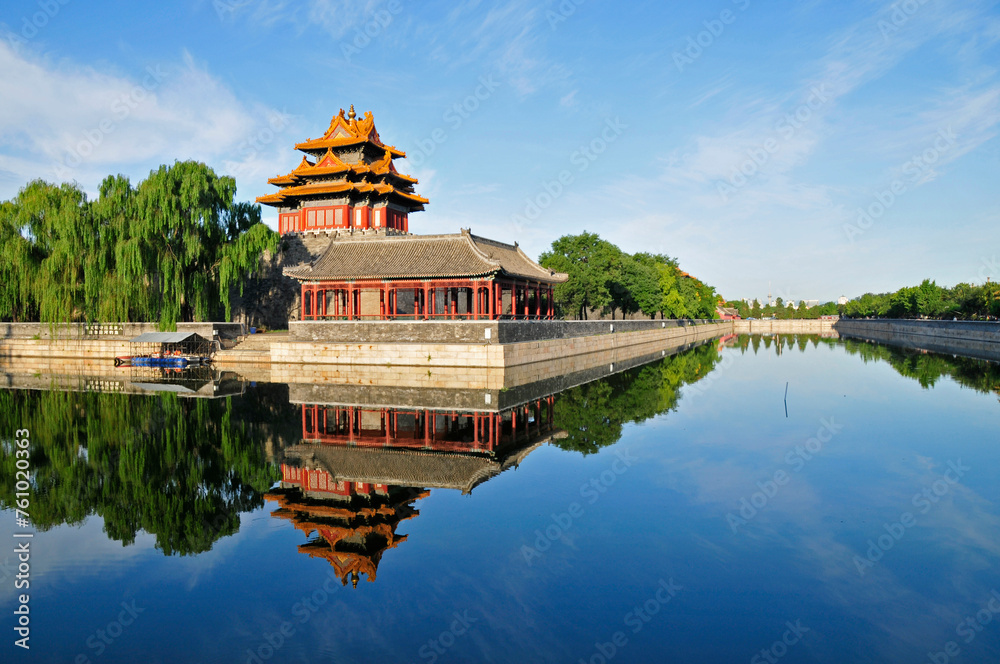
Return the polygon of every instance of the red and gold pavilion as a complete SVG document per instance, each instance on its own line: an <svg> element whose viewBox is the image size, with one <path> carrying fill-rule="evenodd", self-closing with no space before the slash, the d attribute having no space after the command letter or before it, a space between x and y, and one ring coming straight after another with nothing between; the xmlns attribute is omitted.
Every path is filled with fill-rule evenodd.
<svg viewBox="0 0 1000 664"><path fill-rule="evenodd" d="M382 142L369 111L359 120L352 106L346 116L342 108L322 137L295 145L306 155L294 171L268 180L281 188L277 192L257 198L257 202L278 208L281 234L328 235L331 241L324 253L310 263L284 269L284 274L300 282L302 320L550 319L554 317L553 287L568 277L540 266L516 246L473 235L470 230L448 235L410 235L408 213L423 210L428 200L414 193L415 178L398 173L392 162L406 154Z"/></svg>
<svg viewBox="0 0 1000 664"><path fill-rule="evenodd" d="M406 154L394 147L382 143L369 111L359 120L352 105L346 117L343 108L333 119L323 137L296 144L296 149L306 154L291 173L269 179L269 183L280 187L280 191L257 198L257 202L279 208L279 233L322 231L334 229L351 230L378 229L407 233L409 212L421 210L428 200L412 193L416 178L398 173L392 162Z"/></svg>

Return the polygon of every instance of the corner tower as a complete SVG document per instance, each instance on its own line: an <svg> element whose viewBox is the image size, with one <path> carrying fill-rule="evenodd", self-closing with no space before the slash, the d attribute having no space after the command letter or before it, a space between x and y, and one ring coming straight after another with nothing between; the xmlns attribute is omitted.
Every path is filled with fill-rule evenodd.
<svg viewBox="0 0 1000 664"><path fill-rule="evenodd" d="M353 104L346 116L343 108L334 116L324 136L294 145L304 155L299 165L290 173L269 179L269 183L280 187L279 191L256 198L257 202L277 208L279 215L279 230L280 234L340 231L349 232L374 230L388 235L408 233L408 217L411 212L423 210L429 200L414 193L413 188L418 179L397 172L393 159L405 157L404 152L382 142L374 125L372 112L365 112L363 118L357 118Z"/></svg>

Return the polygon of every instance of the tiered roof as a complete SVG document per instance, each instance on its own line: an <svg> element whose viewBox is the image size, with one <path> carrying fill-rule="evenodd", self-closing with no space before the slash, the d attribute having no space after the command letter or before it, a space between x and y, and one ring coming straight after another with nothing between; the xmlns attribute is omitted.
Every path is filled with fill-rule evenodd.
<svg viewBox="0 0 1000 664"><path fill-rule="evenodd" d="M387 492L347 497L332 496L323 500L304 496L300 488L289 487L270 491L264 498L277 503L280 507L271 513L273 517L288 520L308 537L315 534L314 538L299 547L299 551L313 557L325 558L332 565L344 585L350 580L355 587L363 574L372 583L376 578L377 568L384 552L406 540L407 535L399 535L395 532L400 522L415 517L419 513L412 504L430 494L426 490L390 488Z"/></svg>
<svg viewBox="0 0 1000 664"><path fill-rule="evenodd" d="M307 140L295 145L296 149L306 153L299 165L288 174L269 178L268 183L281 187L279 191L256 198L258 203L279 207L296 207L300 198L341 194L372 194L378 197L385 197L412 211L421 210L429 200L412 192L417 179L398 172L392 162L395 158L406 157L404 152L382 142L375 127L372 113L366 111L363 118L358 119L352 105L348 114L342 109L334 116L326 133L320 138Z"/></svg>
<svg viewBox="0 0 1000 664"><path fill-rule="evenodd" d="M382 448L368 448L351 446L302 444L290 447L285 452L287 458L326 471L334 481L375 483L398 487L457 489L466 495L483 482L521 463L530 453L549 440L548 435L498 457L481 454L448 453Z"/></svg>
<svg viewBox="0 0 1000 664"><path fill-rule="evenodd" d="M467 230L459 234L394 236L372 241L366 238L335 238L323 255L309 265L286 269L285 274L299 280L375 279L476 277L497 274L546 283L560 283L568 280L568 275L542 267L526 255L516 244L511 245L476 236Z"/></svg>

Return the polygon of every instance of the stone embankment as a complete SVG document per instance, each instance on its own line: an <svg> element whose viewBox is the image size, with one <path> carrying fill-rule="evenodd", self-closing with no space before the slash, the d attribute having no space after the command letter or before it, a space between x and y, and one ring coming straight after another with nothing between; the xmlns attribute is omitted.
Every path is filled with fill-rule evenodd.
<svg viewBox="0 0 1000 664"><path fill-rule="evenodd" d="M958 354L1000 362L1000 322L907 320L842 319L836 323L835 328L841 336L936 352Z"/></svg>
<svg viewBox="0 0 1000 664"><path fill-rule="evenodd" d="M306 322L290 324L290 340L271 344L271 375L276 382L326 382L377 385L393 384L436 388L459 384L485 389L530 383L604 364L610 367L637 357L667 352L681 346L731 334L731 321L551 321L522 322L512 321L428 321L413 323L392 322L373 326L372 338L365 338L364 326Z"/></svg>
<svg viewBox="0 0 1000 664"><path fill-rule="evenodd" d="M734 326L733 333L738 334L819 334L829 336L836 336L835 319L801 319L799 320L741 320L733 322Z"/></svg>

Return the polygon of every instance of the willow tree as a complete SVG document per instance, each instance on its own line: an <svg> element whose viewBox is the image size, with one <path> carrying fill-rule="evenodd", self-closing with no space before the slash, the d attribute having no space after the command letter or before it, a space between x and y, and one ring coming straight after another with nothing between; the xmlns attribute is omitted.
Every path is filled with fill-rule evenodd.
<svg viewBox="0 0 1000 664"><path fill-rule="evenodd" d="M0 238L3 259L0 265L4 282L0 315L25 321L35 317L50 321L67 320L80 314L80 285L83 279L82 271L83 239L86 211L86 196L77 186L67 184L56 186L37 180L28 184L13 201L3 205Z"/></svg>
<svg viewBox="0 0 1000 664"><path fill-rule="evenodd" d="M37 319L37 304L34 299L31 286L35 282L38 265L38 260L31 242L23 233L23 227L19 207L13 202L2 202L0 206L0 319L10 319L14 321L23 321Z"/></svg>
<svg viewBox="0 0 1000 664"><path fill-rule="evenodd" d="M245 205L233 205L236 186L234 178L217 176L210 168L198 162L177 162L172 166L162 166L139 185L135 193L135 218L131 232L135 240L120 256L120 268L124 277L150 285L145 291L157 301L147 301L144 308L148 314L158 311L161 324L169 325L178 320L206 320L216 313L215 309L220 302L227 318L231 315L230 287L256 269L262 251L276 249L278 235L260 223L259 209L255 213Z"/></svg>
<svg viewBox="0 0 1000 664"><path fill-rule="evenodd" d="M219 177L208 167L198 162L181 162L161 167L135 188L124 175L110 176L101 183L99 198L90 202L76 184L53 185L37 180L24 187L15 199L0 206L0 319L62 321L159 321L162 327L172 327L177 320L204 320L231 315L230 292L256 270L263 252L277 248L278 235L261 223L259 206L234 202L236 183L231 177Z"/></svg>

